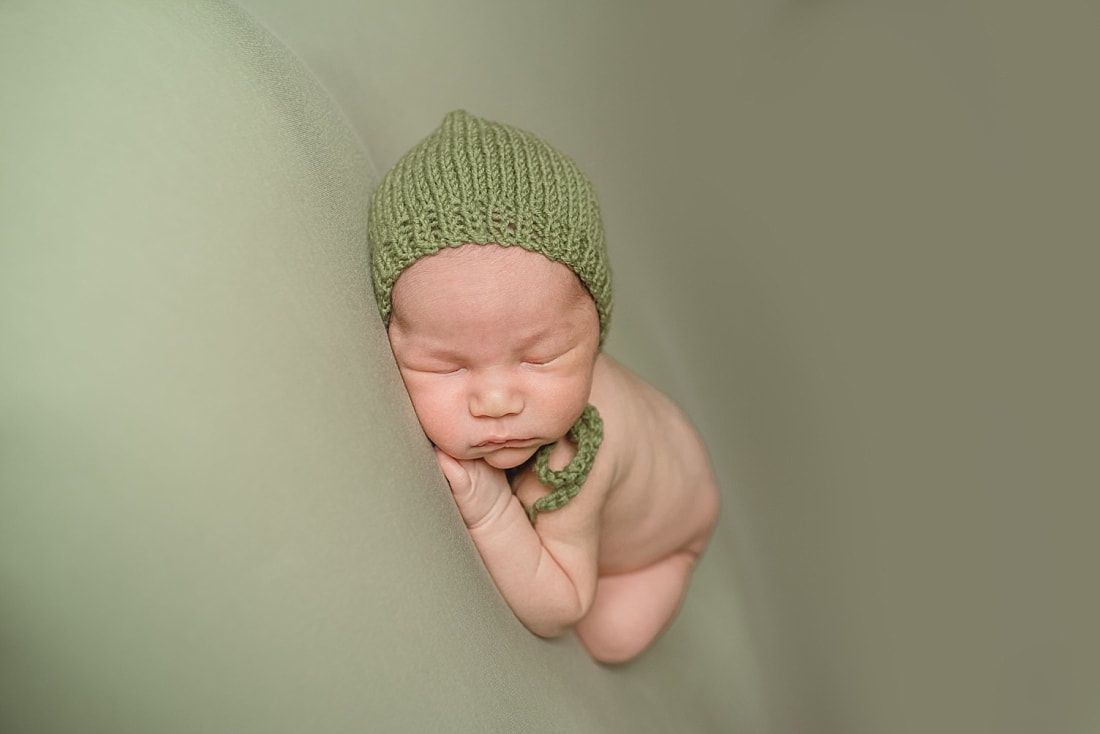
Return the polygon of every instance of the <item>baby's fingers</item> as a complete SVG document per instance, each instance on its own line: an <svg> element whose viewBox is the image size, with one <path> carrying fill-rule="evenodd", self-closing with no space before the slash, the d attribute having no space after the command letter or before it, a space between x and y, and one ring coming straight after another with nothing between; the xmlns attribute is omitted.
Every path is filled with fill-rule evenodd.
<svg viewBox="0 0 1100 734"><path fill-rule="evenodd" d="M437 461L449 484L453 493L464 494L470 490L472 482L469 473L462 463L437 448L435 450Z"/></svg>
<svg viewBox="0 0 1100 734"><path fill-rule="evenodd" d="M449 484L453 497L465 523L471 529L501 515L512 498L511 490L504 472L493 468L481 460L460 461L436 448L437 460Z"/></svg>

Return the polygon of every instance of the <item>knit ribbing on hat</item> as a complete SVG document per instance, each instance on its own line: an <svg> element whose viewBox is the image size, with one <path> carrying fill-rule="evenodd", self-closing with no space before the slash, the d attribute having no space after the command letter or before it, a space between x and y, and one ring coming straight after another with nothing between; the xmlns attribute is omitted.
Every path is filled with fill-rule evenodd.
<svg viewBox="0 0 1100 734"><path fill-rule="evenodd" d="M532 525L536 523L538 513L555 510L563 506L578 493L592 468L597 451L603 441L603 421L594 405L588 404L567 435L577 445L577 453L571 462L561 470L555 471L549 468L549 457L557 442L541 447L536 455L535 466L536 475L541 482L555 489L551 494L541 497L525 510Z"/></svg>
<svg viewBox="0 0 1100 734"><path fill-rule="evenodd" d="M392 289L400 274L417 259L439 252L442 248L474 243L519 246L565 264L577 274L594 299L599 317L601 346L606 336L612 308L611 275L600 212L592 185L572 160L531 133L503 124L490 122L460 110L447 114L440 127L404 155L383 178L371 198L369 217L369 246L373 285L380 314L388 326L392 309Z"/></svg>

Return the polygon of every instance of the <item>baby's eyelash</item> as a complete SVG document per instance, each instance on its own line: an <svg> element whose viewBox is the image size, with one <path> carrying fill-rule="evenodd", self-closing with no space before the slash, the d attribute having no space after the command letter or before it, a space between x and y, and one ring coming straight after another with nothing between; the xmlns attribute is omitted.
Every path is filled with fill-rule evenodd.
<svg viewBox="0 0 1100 734"><path fill-rule="evenodd" d="M463 367L454 365L434 364L427 363L421 364L409 363L407 368L417 372L439 375L448 375L457 374L463 371Z"/></svg>

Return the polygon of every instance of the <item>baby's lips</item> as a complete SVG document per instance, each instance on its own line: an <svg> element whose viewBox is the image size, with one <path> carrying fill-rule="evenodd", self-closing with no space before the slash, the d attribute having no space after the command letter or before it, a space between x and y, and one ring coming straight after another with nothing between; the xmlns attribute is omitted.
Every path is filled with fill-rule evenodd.
<svg viewBox="0 0 1100 734"><path fill-rule="evenodd" d="M537 439L531 438L521 438L494 437L485 440L475 446L475 448L525 448L537 442Z"/></svg>

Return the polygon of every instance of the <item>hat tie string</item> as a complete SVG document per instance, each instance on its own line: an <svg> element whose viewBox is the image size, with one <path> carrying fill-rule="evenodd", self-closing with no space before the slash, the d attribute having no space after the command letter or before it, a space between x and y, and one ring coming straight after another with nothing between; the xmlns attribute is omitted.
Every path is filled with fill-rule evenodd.
<svg viewBox="0 0 1100 734"><path fill-rule="evenodd" d="M587 404L581 415L569 430L567 436L577 445L577 453L565 468L556 471L549 468L549 457L558 442L554 442L540 447L536 454L534 469L539 481L555 490L551 494L541 497L525 510L531 523L535 524L538 513L555 510L563 506L578 493L592 468L597 451L603 441L603 421L594 405Z"/></svg>

